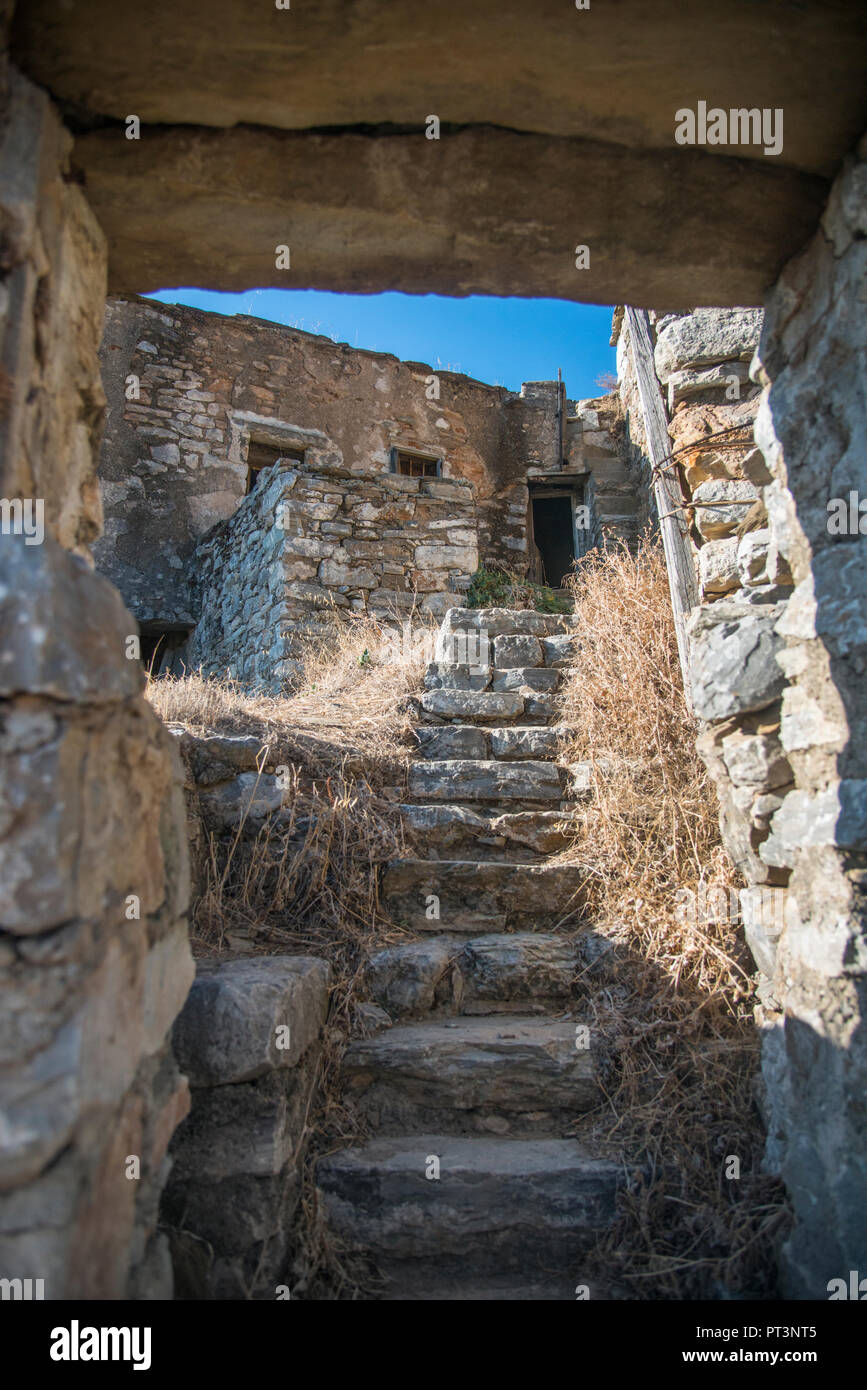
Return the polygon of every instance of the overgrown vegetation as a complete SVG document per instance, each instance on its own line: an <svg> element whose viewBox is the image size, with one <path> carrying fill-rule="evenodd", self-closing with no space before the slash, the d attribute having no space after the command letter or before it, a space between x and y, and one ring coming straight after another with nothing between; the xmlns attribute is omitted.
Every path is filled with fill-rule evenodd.
<svg viewBox="0 0 867 1390"><path fill-rule="evenodd" d="M694 746L699 729L685 702L661 549L646 539L635 557L622 550L590 556L569 583L575 596L581 652L563 696L563 720L572 731L563 756L592 762L595 794L577 818L575 842L567 857L586 865L592 928L610 944L613 987L599 988L588 977L585 998L591 1025L610 1059L610 1080L598 1134L636 1156L644 1176L625 1198L623 1219L595 1251L599 1281L633 1298L720 1298L743 1292L759 1295L773 1289L775 1242L788 1218L780 1184L760 1173L764 1138L755 1095L759 1040L752 1016L752 964L733 913L692 912L690 902L734 901L735 872L720 842L714 788Z"/></svg>
<svg viewBox="0 0 867 1390"><path fill-rule="evenodd" d="M472 578L467 597L467 606L471 608L498 607L535 610L548 613L570 613L573 605L570 599L547 586L527 580L513 570L491 566L478 568Z"/></svg>

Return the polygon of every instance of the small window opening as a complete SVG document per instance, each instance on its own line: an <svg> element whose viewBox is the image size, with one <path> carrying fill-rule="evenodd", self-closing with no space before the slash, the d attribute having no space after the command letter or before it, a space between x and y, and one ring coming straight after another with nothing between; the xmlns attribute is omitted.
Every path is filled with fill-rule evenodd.
<svg viewBox="0 0 867 1390"><path fill-rule="evenodd" d="M405 451L394 449L393 455L392 471L411 477L437 477L441 475L442 460Z"/></svg>
<svg viewBox="0 0 867 1390"><path fill-rule="evenodd" d="M246 490L249 495L257 485L262 472L273 465L279 458L287 458L302 462L304 458L304 451L270 444L251 439L248 446L247 455L248 476Z"/></svg>

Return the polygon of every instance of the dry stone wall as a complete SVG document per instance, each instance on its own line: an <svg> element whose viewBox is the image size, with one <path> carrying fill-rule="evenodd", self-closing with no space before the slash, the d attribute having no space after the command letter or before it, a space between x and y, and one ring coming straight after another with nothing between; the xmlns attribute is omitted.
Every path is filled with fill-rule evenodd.
<svg viewBox="0 0 867 1390"><path fill-rule="evenodd" d="M289 1276L294 1225L301 1194L300 1166L308 1133L307 1116L319 1077L322 1032L328 1008L330 968L324 960L309 957L273 956L200 963L190 996L174 1027L174 1048L192 1087L192 1109L172 1141L173 1168L162 1202L161 1219L169 1232L181 1299L275 1299L282 1279Z"/></svg>
<svg viewBox="0 0 867 1390"><path fill-rule="evenodd" d="M113 587L90 567L88 550L101 522L96 467L103 403L97 356L105 289L106 244L80 189L69 177L70 140L45 94L10 69L0 141L3 243L2 358L5 376L0 427L0 493L10 504L21 503L44 519L44 536L4 521L0 543L0 987L4 1003L0 1043L0 1278L44 1280L45 1298L170 1297L172 1280L167 1244L157 1227L158 1199L168 1170L167 1143L188 1106L188 1088L171 1053L168 1035L194 976L185 923L188 877L180 767L169 737L143 700L141 666L126 654L136 624Z"/></svg>
<svg viewBox="0 0 867 1390"><path fill-rule="evenodd" d="M770 534L769 554L792 573L795 590L775 633L785 680L778 739L795 781L774 811L761 857L772 868L790 870L774 978L779 1008L767 1010L764 1071L769 1108L769 1162L783 1174L799 1218L783 1254L787 1291L799 1297L824 1297L827 1281L867 1267L867 1123L863 1105L867 1075L867 959L864 886L867 879L867 789L864 608L867 588L862 498L867 496L867 140L837 178L817 235L785 269L768 300L755 375L763 387L755 433L769 474L763 489ZM837 525L842 501L847 523Z"/></svg>
<svg viewBox="0 0 867 1390"><path fill-rule="evenodd" d="M686 502L693 504L695 556L703 601L689 619L691 692L695 711L705 726L699 745L720 794L722 836L748 886L739 894L744 931L760 973L758 1021L764 1032L762 1101L768 1126L767 1169L784 1177L795 1211L795 1226L782 1251L782 1287L791 1298L825 1298L829 1284L867 1266L867 1227L862 1196L867 1182L867 1136L862 1103L867 1076L865 897L867 878L867 770L864 754L864 639L859 614L866 600L862 500L867 493L867 332L864 314L867 254L867 143L863 142L835 183L819 232L785 269L761 314L759 310L700 310L691 315L657 316L656 369L672 410L670 430ZM633 437L634 399L627 341L619 349L623 392Z"/></svg>
<svg viewBox="0 0 867 1390"><path fill-rule="evenodd" d="M189 661L209 673L226 673L252 686L279 688L297 670L293 658L299 633L327 635L341 614L361 611L383 619L410 619L415 611L435 615L460 602L478 565L477 532L472 487L457 480L357 473L283 461L275 465L229 521L207 536L196 553L195 566L202 616L190 642Z"/></svg>

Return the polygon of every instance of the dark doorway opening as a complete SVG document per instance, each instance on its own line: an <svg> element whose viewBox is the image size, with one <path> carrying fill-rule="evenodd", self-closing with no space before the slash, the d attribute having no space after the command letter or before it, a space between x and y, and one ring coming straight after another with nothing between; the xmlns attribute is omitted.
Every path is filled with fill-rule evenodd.
<svg viewBox="0 0 867 1390"><path fill-rule="evenodd" d="M575 550L572 496L566 493L543 495L531 495L532 532L541 565L541 581L554 588L560 588L566 576L571 572L575 555Z"/></svg>
<svg viewBox="0 0 867 1390"><path fill-rule="evenodd" d="M154 677L160 674L183 674L186 669L184 658L186 642L193 628L185 625L155 622L142 622L139 626L139 633L141 660L144 669Z"/></svg>

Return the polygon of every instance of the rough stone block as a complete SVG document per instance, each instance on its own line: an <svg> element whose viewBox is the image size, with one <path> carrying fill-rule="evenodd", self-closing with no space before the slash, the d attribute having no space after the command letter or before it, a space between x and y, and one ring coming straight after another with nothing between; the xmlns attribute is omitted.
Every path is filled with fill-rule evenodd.
<svg viewBox="0 0 867 1390"><path fill-rule="evenodd" d="M771 534L769 529L761 528L747 533L739 540L737 554L737 567L740 583L744 586L763 584L769 582L769 554L771 542Z"/></svg>
<svg viewBox="0 0 867 1390"><path fill-rule="evenodd" d="M536 667L541 666L543 660L541 644L536 637L524 635L495 637L493 645L493 665L500 669Z"/></svg>
<svg viewBox="0 0 867 1390"><path fill-rule="evenodd" d="M206 822L214 828L236 825L246 819L255 821L278 812L283 807L284 791L278 784L276 775L267 773L245 772L225 783L202 790L199 795L199 803Z"/></svg>
<svg viewBox="0 0 867 1390"><path fill-rule="evenodd" d="M410 767L408 781L410 795L430 800L482 800L559 801L562 795L558 770L552 763L528 761L508 762L500 761L448 760L416 763Z"/></svg>
<svg viewBox="0 0 867 1390"><path fill-rule="evenodd" d="M697 528L706 541L729 535L740 525L758 496L754 486L746 480L712 478L701 483L694 489L692 497L696 507L695 511Z"/></svg>
<svg viewBox="0 0 867 1390"><path fill-rule="evenodd" d="M563 731L555 726L536 726L525 728L515 726L510 728L490 730L491 750L494 757L513 760L556 758L560 745Z"/></svg>
<svg viewBox="0 0 867 1390"><path fill-rule="evenodd" d="M464 943L457 963L463 982L463 1007L465 1011L474 1003L481 1006L531 1004L539 1005L540 1001L569 999L579 966L579 945L573 937L546 935L539 933L486 934Z"/></svg>
<svg viewBox="0 0 867 1390"><path fill-rule="evenodd" d="M431 1012L437 1002L447 1002L452 996L451 967L458 948L446 940L435 938L429 941L413 942L387 948L370 957L365 973L365 982L370 995L394 1018Z"/></svg>
<svg viewBox="0 0 867 1390"><path fill-rule="evenodd" d="M740 360L749 362L758 344L764 316L762 309L744 308L701 308L690 314L678 317L662 329L657 340L654 357L657 374L664 385L674 372L704 367L715 363Z"/></svg>
<svg viewBox="0 0 867 1390"><path fill-rule="evenodd" d="M764 886L753 886L740 890L739 896L743 925L747 942L759 971L772 979L775 972L777 947L785 922L785 912L786 890Z"/></svg>
<svg viewBox="0 0 867 1390"><path fill-rule="evenodd" d="M738 564L738 537L731 537L723 539L708 541L699 552L699 574L702 593L706 595L717 595L733 591L740 587Z"/></svg>
<svg viewBox="0 0 867 1390"><path fill-rule="evenodd" d="M309 1046L316 1040L324 1023L328 1006L329 964L316 958L285 956L226 961L213 965L202 965L174 1029L175 1053L193 1088L250 1081L271 1071L295 1066ZM277 1030L288 1027L288 1035Z"/></svg>
<svg viewBox="0 0 867 1390"><path fill-rule="evenodd" d="M543 638L541 643L543 651L545 666L563 669L573 666L576 661L579 645L577 637L572 634L559 634Z"/></svg>
<svg viewBox="0 0 867 1390"><path fill-rule="evenodd" d="M560 683L560 673L557 669L538 666L539 667L513 668L503 670L493 669L491 687L493 691L507 691L514 690L544 692L551 692L557 689Z"/></svg>
<svg viewBox="0 0 867 1390"><path fill-rule="evenodd" d="M3 535L0 557L0 628L4 637L0 653L0 696L9 697L22 692L67 701L100 705L140 695L145 681L139 661L117 659L125 651L128 637L137 635L138 627L113 586L78 557L60 548L50 535L39 545L29 545L22 535Z"/></svg>
<svg viewBox="0 0 867 1390"><path fill-rule="evenodd" d="M402 1023L373 1038L352 1043L344 1059L344 1071L351 1090L365 1114L377 1128L424 1129L431 1119L447 1130L483 1129L486 1116L509 1117L514 1127L521 1127L523 1114L582 1112L600 1100L593 1051L575 1048L575 1023L569 1018L558 1020L497 1015L464 1017L451 1021L439 1019Z"/></svg>
<svg viewBox="0 0 867 1390"><path fill-rule="evenodd" d="M363 1147L340 1151L317 1164L317 1178L332 1225L350 1245L393 1259L454 1256L499 1271L513 1263L524 1272L537 1263L550 1264L552 1248L581 1234L601 1229L613 1218L621 1168L616 1162L590 1158L575 1141L463 1137L426 1133L410 1138L378 1138ZM424 1156L436 1153L448 1182L432 1182L425 1179ZM487 1197L485 1221L479 1222L480 1193Z"/></svg>
<svg viewBox="0 0 867 1390"><path fill-rule="evenodd" d="M171 1145L173 1164L172 1181L191 1179L201 1182L214 1182L240 1175L266 1176L278 1174L295 1159L304 1136L306 1116L312 1089L317 1076L316 1049L309 1049L302 1062L291 1072L272 1072L247 1083L196 1089L190 1114L177 1131Z"/></svg>
<svg viewBox="0 0 867 1390"><path fill-rule="evenodd" d="M477 721L490 723L502 719L514 718L523 712L525 703L522 696L514 692L464 692L445 689L425 692L421 699L421 707L426 713L446 718Z"/></svg>
<svg viewBox="0 0 867 1390"><path fill-rule="evenodd" d="M491 683L491 669L487 667L479 668L463 663L439 661L428 664L424 682L426 690L447 689L470 691L484 691Z"/></svg>
<svg viewBox="0 0 867 1390"><path fill-rule="evenodd" d="M446 760L459 759L484 760L488 757L487 736L484 730L468 725L454 725L450 726L418 726L415 731L421 757L427 759Z"/></svg>
<svg viewBox="0 0 867 1390"><path fill-rule="evenodd" d="M544 930L580 913L587 869L577 864L542 865L493 861L420 860L406 859L389 862L383 877L382 898L392 919L405 927L428 932L471 932L476 935L496 928L483 925L487 920L505 929ZM440 899L441 918L434 921L427 916L426 905L431 893Z"/></svg>
<svg viewBox="0 0 867 1390"><path fill-rule="evenodd" d="M691 688L695 712L700 719L717 720L761 709L779 697L786 679L776 659L785 642L775 629L781 614L781 605L773 604L752 607L742 602L722 600L716 604L695 610L689 620Z"/></svg>

